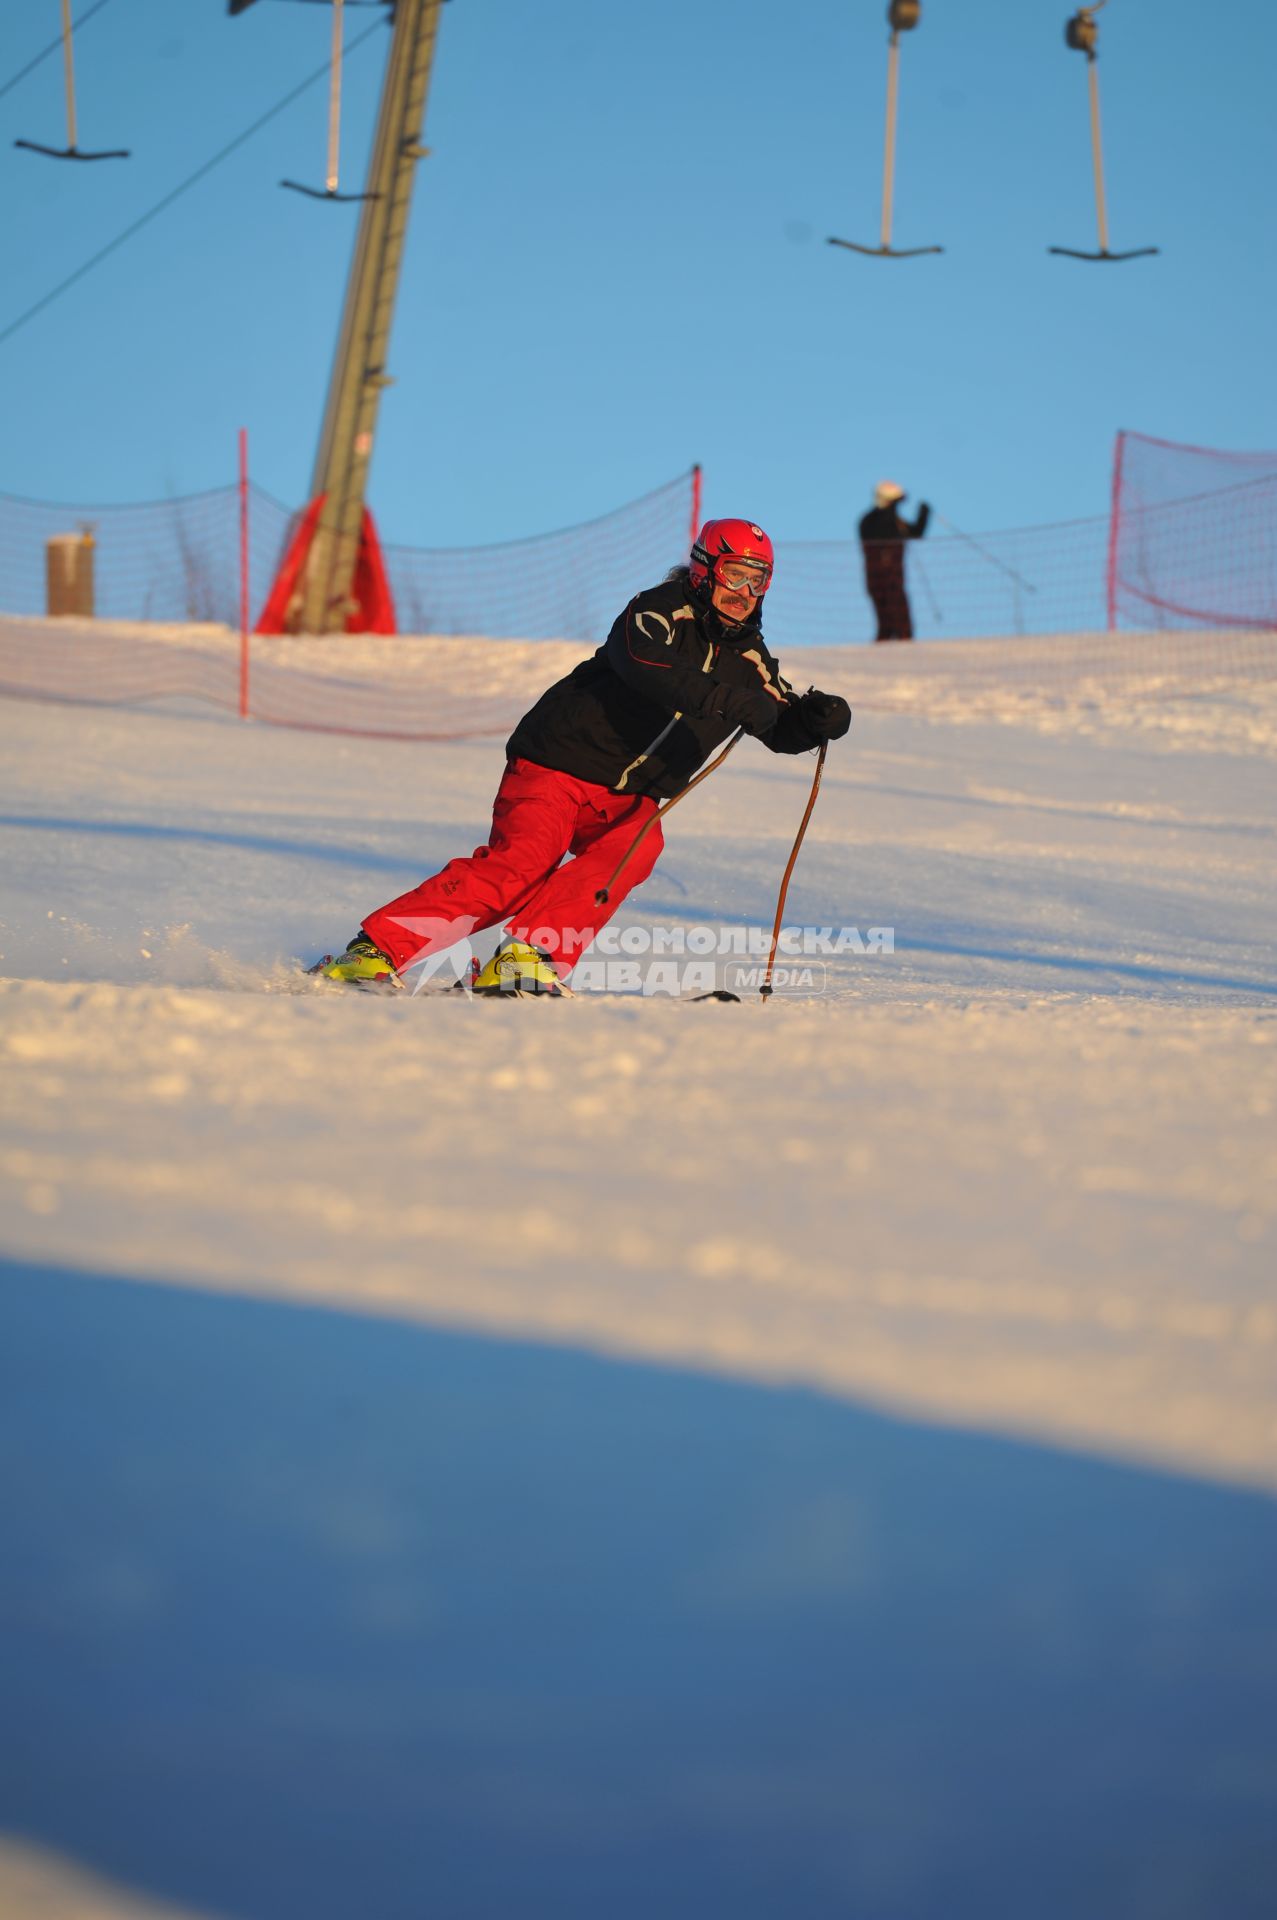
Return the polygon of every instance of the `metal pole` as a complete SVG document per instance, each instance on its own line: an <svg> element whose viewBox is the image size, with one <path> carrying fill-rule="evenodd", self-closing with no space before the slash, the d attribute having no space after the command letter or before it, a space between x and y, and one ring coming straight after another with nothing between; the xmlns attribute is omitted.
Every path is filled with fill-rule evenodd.
<svg viewBox="0 0 1277 1920"><path fill-rule="evenodd" d="M1092 52L1088 57L1088 72L1093 158L1100 252L1106 254L1109 250L1104 184L1098 81L1098 62Z"/></svg>
<svg viewBox="0 0 1277 1920"><path fill-rule="evenodd" d="M392 40L373 149L318 452L312 476L311 497L326 496L305 568L301 620L305 632L344 630L362 528L367 477L381 392L390 382L385 363L401 264L416 163L427 154L420 141L442 0L397 0Z"/></svg>
<svg viewBox="0 0 1277 1920"><path fill-rule="evenodd" d="M77 135L71 11L71 0L62 0L63 41L69 152L75 153L77 144Z"/></svg>
<svg viewBox="0 0 1277 1920"><path fill-rule="evenodd" d="M1106 570L1106 606L1108 631L1113 632L1117 627L1117 583L1118 549L1122 502L1124 454L1126 431L1119 429L1115 443L1111 490L1110 524Z"/></svg>
<svg viewBox="0 0 1277 1920"><path fill-rule="evenodd" d="M884 252L889 249L891 236L898 65L898 33L893 29L889 46L881 233L881 247Z"/></svg>
<svg viewBox="0 0 1277 1920"><path fill-rule="evenodd" d="M926 570L919 556L915 554L910 564L914 573L922 580L935 622L938 626L943 623L943 614L935 595Z"/></svg>
<svg viewBox="0 0 1277 1920"><path fill-rule="evenodd" d="M1034 584L1029 582L1013 568L983 547L978 540L961 529L943 515L937 513L935 517L937 521L975 550L992 565L1004 573L1019 585L1031 592L1037 592Z"/></svg>
<svg viewBox="0 0 1277 1920"><path fill-rule="evenodd" d="M333 22L329 114L328 165L326 184L329 193L336 193L339 181L341 73L343 46L343 0L333 0Z"/></svg>
<svg viewBox="0 0 1277 1920"><path fill-rule="evenodd" d="M691 522L689 546L695 544L700 529L702 502L702 469L700 463L695 463L692 470Z"/></svg>
<svg viewBox="0 0 1277 1920"><path fill-rule="evenodd" d="M239 708L240 718L249 718L249 631L250 609L249 584L249 523L248 444L247 429L239 430L240 560L240 667Z"/></svg>

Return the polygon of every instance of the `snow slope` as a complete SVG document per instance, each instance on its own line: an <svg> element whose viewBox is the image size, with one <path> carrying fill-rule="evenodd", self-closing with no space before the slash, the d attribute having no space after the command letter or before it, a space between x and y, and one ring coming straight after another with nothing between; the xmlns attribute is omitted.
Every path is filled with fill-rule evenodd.
<svg viewBox="0 0 1277 1920"><path fill-rule="evenodd" d="M845 953L816 968L817 993L730 1008L586 995L567 1005L389 1004L301 990L293 962L344 941L363 912L483 835L500 745L350 740L242 725L200 709L125 711L6 702L0 918L5 1238L14 1254L522 1334L820 1386L911 1412L1271 1486L1277 1481L1273 1267L1277 998L1273 875L1276 699L1272 682L1098 702L1093 681L1070 703L1062 674L1035 704L1021 679L999 707L985 675L969 698L951 670L927 712L865 714L834 752L789 902L790 924L894 930L894 952ZM622 922L766 926L812 768L745 745L671 820L669 852ZM850 683L855 661L811 656L823 684ZM512 643L490 643L508 678Z"/></svg>
<svg viewBox="0 0 1277 1920"><path fill-rule="evenodd" d="M800 993L730 1005L587 992L568 1002L474 1003L436 991L390 1002L307 985L296 963L345 940L362 913L484 835L501 738L425 745L249 726L195 703L120 707L0 701L0 1726L0 1915L5 1920L419 1920L419 1915L826 1920L1262 1920L1273 1905L1277 1435L1277 973L1274 969L1277 693L1270 676L1211 678L1169 644L1134 678L1109 668L1087 637L1039 651L981 646L803 657L804 674L862 703L851 737L836 747L790 896L789 923L860 932ZM812 768L745 744L671 819L667 856L619 918L630 931L766 928ZM524 697L565 649L425 643L395 658L412 712ZM328 681L384 703L378 656L344 652ZM316 663L278 658L274 694Z"/></svg>

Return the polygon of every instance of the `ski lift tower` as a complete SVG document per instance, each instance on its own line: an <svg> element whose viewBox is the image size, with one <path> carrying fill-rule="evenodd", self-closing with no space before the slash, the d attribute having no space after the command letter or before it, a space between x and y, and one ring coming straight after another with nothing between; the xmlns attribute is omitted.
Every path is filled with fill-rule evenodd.
<svg viewBox="0 0 1277 1920"><path fill-rule="evenodd" d="M390 383L386 361L416 167L428 152L421 138L442 0L386 0L392 9L392 42L383 83L377 125L311 486L310 537L288 602L288 630L321 633L346 630L352 611L352 588L365 534L365 491L381 393ZM229 0L232 15L243 11L255 0Z"/></svg>

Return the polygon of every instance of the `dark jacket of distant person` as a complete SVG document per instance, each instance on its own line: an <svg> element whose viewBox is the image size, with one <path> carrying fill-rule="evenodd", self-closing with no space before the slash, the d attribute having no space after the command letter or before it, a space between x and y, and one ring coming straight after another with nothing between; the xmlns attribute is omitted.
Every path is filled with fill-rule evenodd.
<svg viewBox="0 0 1277 1920"><path fill-rule="evenodd" d="M860 518L858 530L864 553L866 581L872 594L874 580L904 580L904 541L924 536L930 519L931 508L926 501L920 503L916 519L912 523L903 517L896 502L869 510Z"/></svg>

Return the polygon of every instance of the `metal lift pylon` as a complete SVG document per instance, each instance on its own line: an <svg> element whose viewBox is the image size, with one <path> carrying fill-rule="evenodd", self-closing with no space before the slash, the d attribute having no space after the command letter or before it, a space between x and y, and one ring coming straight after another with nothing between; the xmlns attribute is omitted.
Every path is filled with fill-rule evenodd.
<svg viewBox="0 0 1277 1920"><path fill-rule="evenodd" d="M396 0L392 39L371 160L325 412L311 483L312 499L324 498L301 580L300 628L311 633L346 629L352 586L364 528L366 483L381 395L390 382L386 361L416 168L428 151L421 138L442 0Z"/></svg>
<svg viewBox="0 0 1277 1920"><path fill-rule="evenodd" d="M394 631L375 534L364 500L381 394L391 383L386 361L416 167L429 151L421 140L442 0L393 0L392 36L372 152L310 491L311 499L257 626L259 631L329 633L372 625L379 631ZM380 582L383 618L368 622L367 590ZM232 11L242 11L253 0L231 0Z"/></svg>

